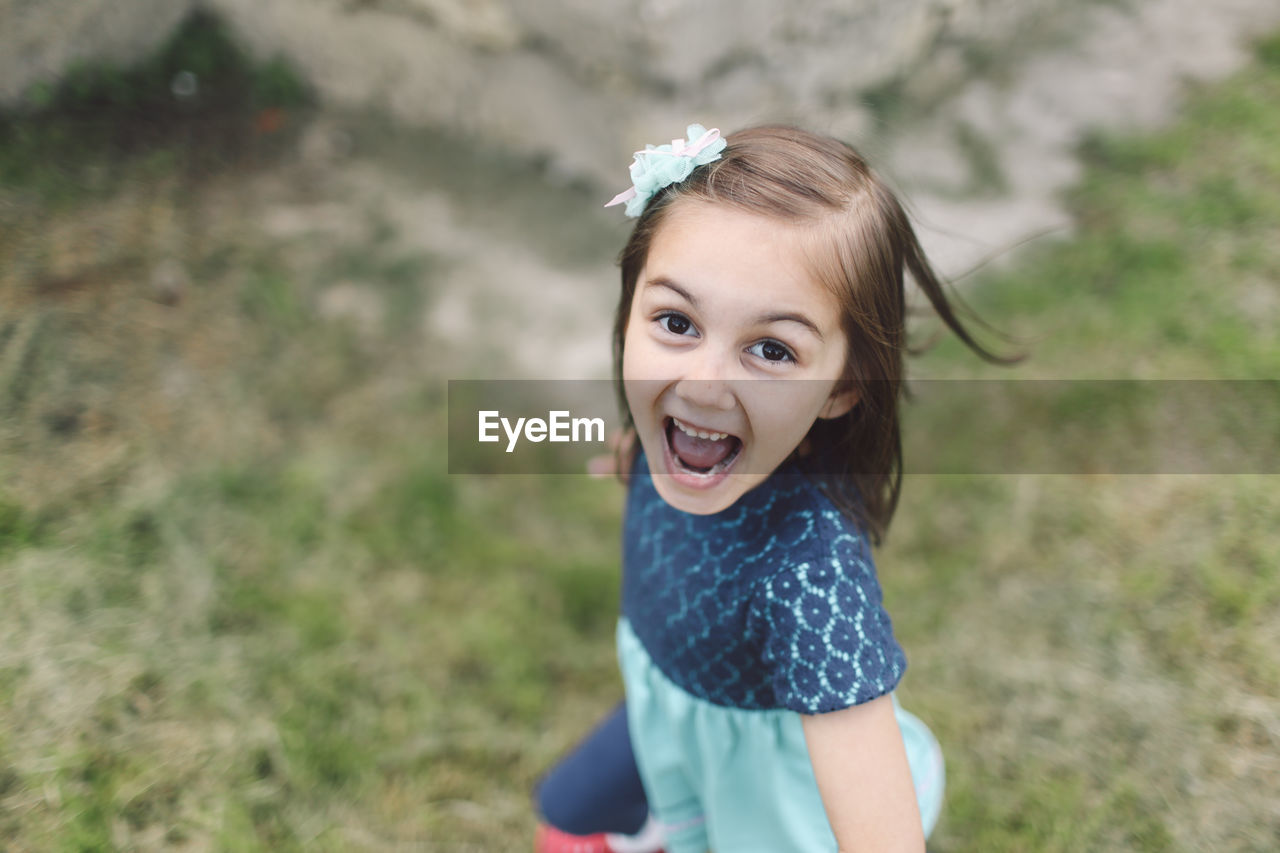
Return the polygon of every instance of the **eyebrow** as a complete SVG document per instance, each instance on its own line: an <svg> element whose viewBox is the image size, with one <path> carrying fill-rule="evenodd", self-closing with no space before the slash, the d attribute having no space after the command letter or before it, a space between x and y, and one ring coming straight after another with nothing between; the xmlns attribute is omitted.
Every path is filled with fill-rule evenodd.
<svg viewBox="0 0 1280 853"><path fill-rule="evenodd" d="M825 340L823 334L816 324L803 314L791 312L777 312L759 316L756 322L760 324L768 324L787 321L799 324L807 328L821 341ZM647 280L645 287L655 286L664 287L673 291L690 303L694 308L698 308L698 301L695 296L679 284L664 276L660 276Z"/></svg>
<svg viewBox="0 0 1280 853"><path fill-rule="evenodd" d="M816 324L803 315L796 313L774 313L758 317L758 322L765 324L787 321L799 324L809 329L821 342L825 339L822 333Z"/></svg>
<svg viewBox="0 0 1280 853"><path fill-rule="evenodd" d="M698 300L689 291L665 276L653 277L646 282L646 287L655 286L668 288L682 297L694 307L698 307Z"/></svg>

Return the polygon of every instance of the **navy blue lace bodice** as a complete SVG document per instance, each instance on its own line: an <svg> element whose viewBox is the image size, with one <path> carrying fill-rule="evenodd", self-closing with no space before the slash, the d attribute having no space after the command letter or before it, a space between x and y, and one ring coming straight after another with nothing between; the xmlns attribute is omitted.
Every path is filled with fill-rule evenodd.
<svg viewBox="0 0 1280 853"><path fill-rule="evenodd" d="M658 495L642 453L632 473L624 526L622 612L653 661L670 680L689 693L716 704L747 709L788 709L804 713L821 713L862 703L892 691L905 671L906 659L892 632L865 532L835 507L810 480L786 465L721 513L702 516L675 510Z"/></svg>

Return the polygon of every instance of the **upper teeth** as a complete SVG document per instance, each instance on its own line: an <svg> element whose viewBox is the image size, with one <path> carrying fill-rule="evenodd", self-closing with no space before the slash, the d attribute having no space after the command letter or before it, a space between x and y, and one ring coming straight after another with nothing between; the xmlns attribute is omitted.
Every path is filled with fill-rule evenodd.
<svg viewBox="0 0 1280 853"><path fill-rule="evenodd" d="M703 439L718 440L728 437L728 433L709 432L696 430L686 425L677 419L673 417L672 420L679 429L689 435Z"/></svg>

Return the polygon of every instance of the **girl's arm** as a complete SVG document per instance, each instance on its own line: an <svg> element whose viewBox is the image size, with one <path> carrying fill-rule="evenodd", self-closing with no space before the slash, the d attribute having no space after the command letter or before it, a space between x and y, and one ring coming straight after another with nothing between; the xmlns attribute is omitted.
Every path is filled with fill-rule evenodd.
<svg viewBox="0 0 1280 853"><path fill-rule="evenodd" d="M885 695L869 702L834 712L802 716L805 739L821 797L841 853L868 851L911 851L917 853L924 850L923 828L902 736L897 723L891 696Z"/></svg>

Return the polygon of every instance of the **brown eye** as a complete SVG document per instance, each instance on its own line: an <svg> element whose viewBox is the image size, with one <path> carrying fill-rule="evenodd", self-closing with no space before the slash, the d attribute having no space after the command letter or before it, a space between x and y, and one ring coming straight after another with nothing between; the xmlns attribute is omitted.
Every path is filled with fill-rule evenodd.
<svg viewBox="0 0 1280 853"><path fill-rule="evenodd" d="M659 323L665 330L677 335L686 335L692 327L691 321L686 317L680 314L672 313L662 315L658 320Z"/></svg>
<svg viewBox="0 0 1280 853"><path fill-rule="evenodd" d="M771 340L765 340L752 346L748 351L769 362L795 362L795 356L786 346L777 341Z"/></svg>
<svg viewBox="0 0 1280 853"><path fill-rule="evenodd" d="M787 352L783 347L775 342L766 342L762 348L762 354L766 360L775 361L779 361L787 357Z"/></svg>

